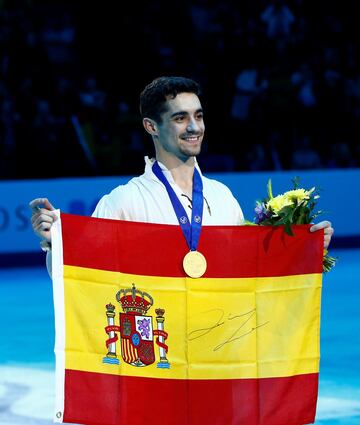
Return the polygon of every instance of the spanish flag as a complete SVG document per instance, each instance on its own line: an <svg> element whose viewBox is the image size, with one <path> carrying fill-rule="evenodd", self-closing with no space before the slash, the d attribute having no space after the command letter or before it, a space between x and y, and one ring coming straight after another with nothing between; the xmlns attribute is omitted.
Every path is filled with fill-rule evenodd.
<svg viewBox="0 0 360 425"><path fill-rule="evenodd" d="M120 221L61 214L52 229L53 245L53 279L56 327L56 393L55 422L95 425L297 425L312 423L315 417L318 385L320 312L323 250L323 232L310 233L308 225L294 226L294 236L288 236L281 227L241 226L203 226L198 249L207 258L207 269L202 278L194 279L186 276L181 263L189 249L179 226Z"/></svg>

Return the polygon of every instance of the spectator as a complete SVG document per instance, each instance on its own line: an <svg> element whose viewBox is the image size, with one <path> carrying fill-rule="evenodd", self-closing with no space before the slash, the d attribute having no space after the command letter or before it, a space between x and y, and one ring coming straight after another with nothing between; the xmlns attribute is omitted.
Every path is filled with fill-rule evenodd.
<svg viewBox="0 0 360 425"><path fill-rule="evenodd" d="M267 27L266 31L268 38L272 39L277 38L287 38L290 34L291 26L294 22L295 18L293 14L289 8L285 5L284 0L273 0L263 12L261 15L261 20L265 23Z"/></svg>
<svg viewBox="0 0 360 425"><path fill-rule="evenodd" d="M309 137L306 136L299 138L299 139L293 151L292 156L291 169L314 169L321 168L322 165L320 157L318 152L312 147L311 142Z"/></svg>
<svg viewBox="0 0 360 425"><path fill-rule="evenodd" d="M236 78L235 87L235 92L232 103L231 114L232 119L241 121L245 121L249 119L251 105L255 97L264 92L268 86L267 80L259 78L259 71L254 67L250 67L239 72Z"/></svg>
<svg viewBox="0 0 360 425"><path fill-rule="evenodd" d="M137 109L131 96L144 83L155 75L180 74L197 79L204 88L205 113L209 128L207 150L203 156L203 169L215 170L247 170L250 166L257 169L287 169L293 166L337 167L359 166L360 68L358 57L360 50L359 31L356 17L360 12L360 4L352 1L350 10L347 4L296 1L270 0L264 2L224 0L221 4L212 0L198 0L186 3L176 21L190 24L185 32L174 31L175 21L168 16L169 6L163 1L147 3L141 9L133 3L104 7L88 4L85 20L83 6L79 3L57 2L53 4L19 0L2 2L0 20L0 108L1 118L0 143L2 178L41 177L37 165L41 149L59 158L54 176L134 173L140 171L139 152L147 153L148 146L141 134L139 122L131 118ZM96 171L89 163L79 141L79 129L98 167ZM305 134L311 141L304 159L304 147L299 134ZM107 151L120 153L111 157L112 161L104 160ZM72 149L72 157L64 156L65 149ZM320 163L317 152L323 152ZM131 159L124 163L124 155Z"/></svg>

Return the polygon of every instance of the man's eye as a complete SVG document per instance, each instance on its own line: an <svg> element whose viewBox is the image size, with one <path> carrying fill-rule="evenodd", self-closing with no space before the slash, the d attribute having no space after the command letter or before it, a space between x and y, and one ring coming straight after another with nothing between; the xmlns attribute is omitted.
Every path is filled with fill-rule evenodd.
<svg viewBox="0 0 360 425"><path fill-rule="evenodd" d="M195 117L199 120L202 120L203 118L203 114L199 114Z"/></svg>
<svg viewBox="0 0 360 425"><path fill-rule="evenodd" d="M184 120L184 117L183 116L179 116L174 119L178 122L180 122Z"/></svg>

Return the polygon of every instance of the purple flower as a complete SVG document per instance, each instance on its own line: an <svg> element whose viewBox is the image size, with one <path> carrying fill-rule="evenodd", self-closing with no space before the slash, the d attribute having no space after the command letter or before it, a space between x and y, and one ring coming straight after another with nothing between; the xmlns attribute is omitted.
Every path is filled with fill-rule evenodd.
<svg viewBox="0 0 360 425"><path fill-rule="evenodd" d="M265 219L269 218L271 214L270 213L266 208L264 203L262 203L258 202L255 208L255 215L256 213L255 219L255 223L258 224L265 220Z"/></svg>

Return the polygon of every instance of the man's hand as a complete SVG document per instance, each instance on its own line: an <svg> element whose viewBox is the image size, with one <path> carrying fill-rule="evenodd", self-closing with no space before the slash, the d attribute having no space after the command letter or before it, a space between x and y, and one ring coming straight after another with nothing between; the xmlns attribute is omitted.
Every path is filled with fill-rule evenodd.
<svg viewBox="0 0 360 425"><path fill-rule="evenodd" d="M322 229L324 229L324 248L327 249L330 243L334 230L332 227L331 222L327 221L322 221L310 227L310 231L313 232Z"/></svg>
<svg viewBox="0 0 360 425"><path fill-rule="evenodd" d="M50 230L53 223L57 218L56 214L53 212L55 209L52 205L47 198L36 198L29 203L29 206L32 212L31 220L34 233L42 240L41 243L51 243L51 235Z"/></svg>

